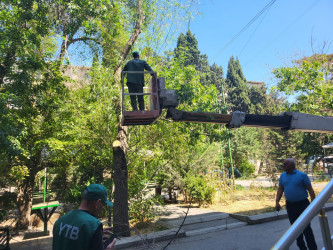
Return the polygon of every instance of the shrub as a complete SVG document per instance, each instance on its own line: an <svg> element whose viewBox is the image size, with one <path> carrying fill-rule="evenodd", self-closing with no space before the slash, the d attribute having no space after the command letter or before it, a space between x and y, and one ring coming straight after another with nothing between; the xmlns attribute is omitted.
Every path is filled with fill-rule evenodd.
<svg viewBox="0 0 333 250"><path fill-rule="evenodd" d="M247 159L243 159L240 163L239 161L238 167L237 167L239 171L244 175L242 176L249 176L255 172L255 166L248 161Z"/></svg>
<svg viewBox="0 0 333 250"><path fill-rule="evenodd" d="M188 195L190 195L190 199L192 199L192 201L198 202L199 206L203 203L211 203L213 198L214 190L214 188L209 186L203 177L190 175L186 178L185 183L185 187L187 191Z"/></svg>
<svg viewBox="0 0 333 250"><path fill-rule="evenodd" d="M140 195L139 195L133 199L130 204L129 209L129 214L131 221L135 226L139 228L151 223L155 218L157 214L157 210L155 206L158 202L160 204L162 203L160 198L155 197L151 197L145 198Z"/></svg>

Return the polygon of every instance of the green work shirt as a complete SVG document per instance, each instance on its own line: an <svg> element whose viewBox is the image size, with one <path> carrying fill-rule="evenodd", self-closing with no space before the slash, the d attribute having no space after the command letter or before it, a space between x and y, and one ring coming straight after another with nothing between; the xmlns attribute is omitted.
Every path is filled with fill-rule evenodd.
<svg viewBox="0 0 333 250"><path fill-rule="evenodd" d="M124 71L142 71L146 70L148 71L152 71L151 67L148 65L146 61L135 58L135 59L128 61L125 66L123 70ZM140 84L143 86L144 84L144 74L136 73L128 73L127 76L127 82L135 83Z"/></svg>
<svg viewBox="0 0 333 250"><path fill-rule="evenodd" d="M58 219L55 223L53 229L53 239L52 250L82 250L99 249L103 249L103 243L102 239L103 235L103 229L102 224L97 218L86 211L82 210L73 210Z"/></svg>

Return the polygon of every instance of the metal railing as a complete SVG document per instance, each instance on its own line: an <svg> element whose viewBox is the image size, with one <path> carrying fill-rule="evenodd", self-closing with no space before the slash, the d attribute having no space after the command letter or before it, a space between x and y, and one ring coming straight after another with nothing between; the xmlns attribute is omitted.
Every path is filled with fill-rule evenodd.
<svg viewBox="0 0 333 250"><path fill-rule="evenodd" d="M157 79L157 73L154 71L122 71L121 78L121 95L122 111L125 111L125 96L133 96L133 95L137 96L141 95L143 96L147 95L150 96L149 104L150 108L148 109L156 109L156 107L159 107L159 101L157 97L157 86L151 86L153 85L152 80L149 84L148 89L148 93L125 93L125 75L128 74L151 74L153 78Z"/></svg>
<svg viewBox="0 0 333 250"><path fill-rule="evenodd" d="M300 216L291 226L275 245L272 248L272 250L281 250L288 249L289 247L304 230L311 221L316 215L320 213L319 218L322 234L324 245L326 250L333 250L332 241L327 219L323 208L326 202L330 197L333 193L333 178L330 181L319 194L310 204L306 209Z"/></svg>

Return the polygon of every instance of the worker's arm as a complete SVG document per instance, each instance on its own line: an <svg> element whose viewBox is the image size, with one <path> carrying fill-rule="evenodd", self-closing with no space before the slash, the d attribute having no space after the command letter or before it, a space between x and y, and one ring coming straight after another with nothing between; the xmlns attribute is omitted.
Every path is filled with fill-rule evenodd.
<svg viewBox="0 0 333 250"><path fill-rule="evenodd" d="M153 71L151 67L150 67L146 61L144 61L144 69L148 71Z"/></svg>
<svg viewBox="0 0 333 250"><path fill-rule="evenodd" d="M309 193L311 200L312 202L315 198L315 194L313 189L311 185L306 187L308 188L307 189Z"/></svg>
<svg viewBox="0 0 333 250"><path fill-rule="evenodd" d="M281 207L279 203L282 197L284 190L285 189L281 186L280 185L277 191L276 198L276 202L275 207L276 211L278 211L282 208Z"/></svg>

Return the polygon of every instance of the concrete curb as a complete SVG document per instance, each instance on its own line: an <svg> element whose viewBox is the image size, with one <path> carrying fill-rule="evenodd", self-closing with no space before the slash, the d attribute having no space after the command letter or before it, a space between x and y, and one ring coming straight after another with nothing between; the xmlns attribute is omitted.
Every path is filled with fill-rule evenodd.
<svg viewBox="0 0 333 250"><path fill-rule="evenodd" d="M249 216L237 214L229 214L230 216L231 217L247 223L250 225L258 224L272 221L281 219L288 218L287 212L286 210L282 210L279 212L275 212L267 213L256 215ZM326 203L324 207L325 212L326 211L330 211L333 210L333 203Z"/></svg>
<svg viewBox="0 0 333 250"><path fill-rule="evenodd" d="M178 230L178 228L173 228L175 229L171 229L152 233L139 235L131 237L122 238L119 240L117 240L117 242L115 246L115 249L122 249L130 247L148 244L151 244L157 242L164 241L172 239ZM180 229L179 234L178 232L177 238L187 237L186 236L184 229Z"/></svg>
<svg viewBox="0 0 333 250"><path fill-rule="evenodd" d="M272 221L286 218L288 217L287 214L286 210L283 210L279 212L274 212L256 215L249 216L237 214L230 214L230 217L234 218L247 223L250 225L258 224Z"/></svg>
<svg viewBox="0 0 333 250"><path fill-rule="evenodd" d="M217 214L209 215L205 216L205 214L199 215L195 215L194 217L196 218L186 218L186 219L183 225L188 225L206 222L225 219L229 217L229 214L225 213L221 213ZM183 218L176 218L178 219L166 220L162 220L157 223L161 223L166 224L166 223L175 227L179 227L183 221Z"/></svg>
<svg viewBox="0 0 333 250"><path fill-rule="evenodd" d="M333 209L333 203L326 203L324 206L324 210L327 211L332 211Z"/></svg>
<svg viewBox="0 0 333 250"><path fill-rule="evenodd" d="M245 226L248 224L245 222L236 222L238 223L234 223L227 225L229 224L218 226L212 227L200 229L192 230L185 233L187 237L202 234L219 231L229 229Z"/></svg>

